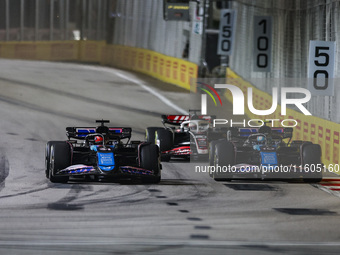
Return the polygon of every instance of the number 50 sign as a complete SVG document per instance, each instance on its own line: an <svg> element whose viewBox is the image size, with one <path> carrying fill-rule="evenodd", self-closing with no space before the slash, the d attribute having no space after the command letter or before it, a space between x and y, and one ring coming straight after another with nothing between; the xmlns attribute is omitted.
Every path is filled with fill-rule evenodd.
<svg viewBox="0 0 340 255"><path fill-rule="evenodd" d="M335 58L335 41L310 41L309 53L308 76L308 89L312 95L321 96L334 96L334 82L333 80L334 76Z"/></svg>

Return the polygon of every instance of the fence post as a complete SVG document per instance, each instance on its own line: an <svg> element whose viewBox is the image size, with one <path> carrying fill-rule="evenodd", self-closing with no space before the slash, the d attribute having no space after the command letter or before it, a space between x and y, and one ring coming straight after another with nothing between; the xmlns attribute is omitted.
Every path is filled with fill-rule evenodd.
<svg viewBox="0 0 340 255"><path fill-rule="evenodd" d="M53 34L54 30L53 32L54 24L54 0L50 0L50 33L49 38L51 42L53 39Z"/></svg>
<svg viewBox="0 0 340 255"><path fill-rule="evenodd" d="M24 35L24 0L20 0L20 41L23 41L24 37L23 39Z"/></svg>
<svg viewBox="0 0 340 255"><path fill-rule="evenodd" d="M34 31L35 35L34 36L36 42L38 40L38 36L39 24L39 0L35 0L35 33Z"/></svg>
<svg viewBox="0 0 340 255"><path fill-rule="evenodd" d="M5 23L6 31L6 41L9 41L9 31L10 23L9 25L10 20L9 13L9 0L6 0L5 5L6 19L5 21L6 25Z"/></svg>

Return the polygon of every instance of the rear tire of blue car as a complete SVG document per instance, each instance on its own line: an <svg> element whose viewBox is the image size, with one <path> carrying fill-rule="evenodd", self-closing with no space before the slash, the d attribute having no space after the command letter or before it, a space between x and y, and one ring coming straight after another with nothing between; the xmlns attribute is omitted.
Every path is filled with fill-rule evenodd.
<svg viewBox="0 0 340 255"><path fill-rule="evenodd" d="M159 147L161 152L163 152L171 150L173 147L173 135L171 131L167 129L163 128L156 131L155 138L158 142ZM161 155L161 160L167 162L170 160L171 156L165 154Z"/></svg>
<svg viewBox="0 0 340 255"><path fill-rule="evenodd" d="M304 173L303 181L306 182L311 183L320 182L322 179L322 175L323 167L321 167L320 171L316 171L318 165L321 166L321 145L317 144L306 143L301 145L301 156L302 166L304 166L309 169L309 171Z"/></svg>
<svg viewBox="0 0 340 255"><path fill-rule="evenodd" d="M222 173L221 175L221 173L217 171L217 166L221 167L218 169L223 169L223 167L226 171L228 169L235 164L235 151L233 143L226 141L221 141L215 145L214 162L215 170L216 171L212 173L214 180L219 181L231 181L233 176L232 172L227 171Z"/></svg>
<svg viewBox="0 0 340 255"><path fill-rule="evenodd" d="M70 177L66 176L55 176L56 172L60 170L67 168L71 163L71 154L70 145L66 142L60 142L56 143L53 143L51 147L50 153L49 168L49 178L51 182L56 183L67 183Z"/></svg>
<svg viewBox="0 0 340 255"><path fill-rule="evenodd" d="M154 172L154 175L148 176L142 176L141 179L142 182L145 183L155 184L160 182L161 178L160 159L160 155L158 146L154 144L149 144L141 147L140 156L140 167L144 169L151 170Z"/></svg>

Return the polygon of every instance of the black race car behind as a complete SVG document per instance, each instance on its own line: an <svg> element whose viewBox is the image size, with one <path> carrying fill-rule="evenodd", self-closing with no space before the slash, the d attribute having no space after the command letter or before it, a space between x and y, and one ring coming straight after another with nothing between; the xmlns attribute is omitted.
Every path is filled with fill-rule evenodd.
<svg viewBox="0 0 340 255"><path fill-rule="evenodd" d="M169 161L171 157L190 159L191 157L194 159L208 157L208 141L207 136L213 116L193 115L162 115L162 122L165 127L148 127L146 130L146 140L151 143L155 143L159 146L161 153L161 157L163 161Z"/></svg>

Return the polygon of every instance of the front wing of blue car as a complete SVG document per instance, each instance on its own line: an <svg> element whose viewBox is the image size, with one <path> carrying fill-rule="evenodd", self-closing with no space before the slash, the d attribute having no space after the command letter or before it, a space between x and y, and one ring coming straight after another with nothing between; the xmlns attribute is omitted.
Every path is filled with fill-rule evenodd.
<svg viewBox="0 0 340 255"><path fill-rule="evenodd" d="M137 176L150 176L154 175L154 171L132 166L122 166L118 167L111 171L104 171L99 167L90 166L79 164L77 165L72 165L64 169L60 170L56 173L56 176L70 176L91 175L113 176L120 176L122 175L139 177Z"/></svg>

